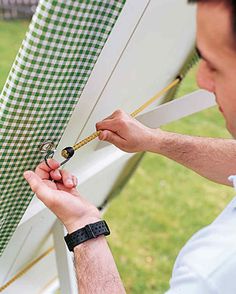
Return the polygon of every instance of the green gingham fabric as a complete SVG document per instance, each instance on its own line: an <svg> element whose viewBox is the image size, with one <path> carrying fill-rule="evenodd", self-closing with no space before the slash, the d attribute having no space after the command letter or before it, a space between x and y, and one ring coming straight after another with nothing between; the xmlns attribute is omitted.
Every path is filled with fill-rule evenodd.
<svg viewBox="0 0 236 294"><path fill-rule="evenodd" d="M1 134L0 140L1 146L0 172L1 176L0 187L1 194L0 203L0 255L2 253L25 211L33 195L30 190L22 175L25 169L33 169L43 158L39 151L39 145L49 139L58 144L74 108L81 94L101 51L124 4L125 0L79 0L75 1L69 0L41 0L22 45L14 63L0 98L1 108L0 112Z"/></svg>

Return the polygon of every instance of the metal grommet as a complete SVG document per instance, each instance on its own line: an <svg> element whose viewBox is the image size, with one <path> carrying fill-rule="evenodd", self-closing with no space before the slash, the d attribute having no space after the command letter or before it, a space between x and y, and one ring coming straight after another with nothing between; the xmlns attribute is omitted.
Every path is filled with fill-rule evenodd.
<svg viewBox="0 0 236 294"><path fill-rule="evenodd" d="M54 155L56 151L54 142L50 140L48 140L41 144L39 148L40 152L45 154L44 159L45 162L47 166L51 169L51 168L48 162L48 159L53 158ZM73 156L75 150L71 150L70 149L74 149L72 147L67 147L66 150L69 148L69 152L70 150L69 154L68 158L66 158L62 163L61 161L60 166L64 165L65 163L69 161L72 156ZM73 151L73 153L72 155L72 151Z"/></svg>
<svg viewBox="0 0 236 294"><path fill-rule="evenodd" d="M40 145L39 149L41 153L48 153L50 151L55 150L55 145L53 141L49 140L47 141L46 141Z"/></svg>

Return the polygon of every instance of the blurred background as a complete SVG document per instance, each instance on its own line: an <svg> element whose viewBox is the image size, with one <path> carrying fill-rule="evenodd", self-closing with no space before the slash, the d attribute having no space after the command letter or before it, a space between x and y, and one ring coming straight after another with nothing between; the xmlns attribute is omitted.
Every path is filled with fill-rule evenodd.
<svg viewBox="0 0 236 294"><path fill-rule="evenodd" d="M234 195L233 189L213 183L199 176L193 172L167 159L156 154L146 153L137 169L126 185L116 198L112 200L105 213L105 217L111 229L112 233L108 240L127 291L127 293L137 294L142 293L163 293L168 289L168 285L175 259L180 249L191 236L198 230L212 222ZM2 89L12 64L26 32L32 15L37 4L37 0L0 0L0 89ZM231 138L229 134L225 129L224 120L215 107L167 125L163 129L174 132L199 136ZM189 73L183 82L178 93L179 97L198 89L195 80L197 65Z"/></svg>
<svg viewBox="0 0 236 294"><path fill-rule="evenodd" d="M38 3L38 0L0 0L0 17L5 20L22 19L30 19L35 11Z"/></svg>

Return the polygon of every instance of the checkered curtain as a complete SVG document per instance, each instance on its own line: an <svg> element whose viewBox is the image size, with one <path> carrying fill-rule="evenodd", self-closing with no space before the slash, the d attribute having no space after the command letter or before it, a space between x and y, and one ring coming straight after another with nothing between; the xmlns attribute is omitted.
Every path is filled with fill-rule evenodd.
<svg viewBox="0 0 236 294"><path fill-rule="evenodd" d="M0 254L1 254L23 215L33 195L22 176L24 170L33 169L42 160L42 156L39 152L39 145L48 139L53 140L57 145L63 133L71 115L103 47L124 4L125 0L88 0L84 1L62 0L42 0L37 8L24 41L14 63L0 98L1 110L0 116L1 130L1 149L0 172L1 176L0 187L1 194L0 203Z"/></svg>

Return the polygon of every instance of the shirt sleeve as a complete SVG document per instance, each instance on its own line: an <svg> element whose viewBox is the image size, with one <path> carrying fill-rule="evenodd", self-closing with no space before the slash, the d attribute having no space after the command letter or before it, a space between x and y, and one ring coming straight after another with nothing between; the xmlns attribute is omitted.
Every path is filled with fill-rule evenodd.
<svg viewBox="0 0 236 294"><path fill-rule="evenodd" d="M187 266L183 265L177 269L174 273L170 282L170 289L164 294L197 294L201 293L208 294L215 294L215 292L210 287L208 283L201 277Z"/></svg>
<svg viewBox="0 0 236 294"><path fill-rule="evenodd" d="M236 294L236 278L235 280L236 265L236 196L233 199L218 217L211 224L194 234L182 249L177 257L170 282L170 289L165 294L219 294L223 293L228 294Z"/></svg>

